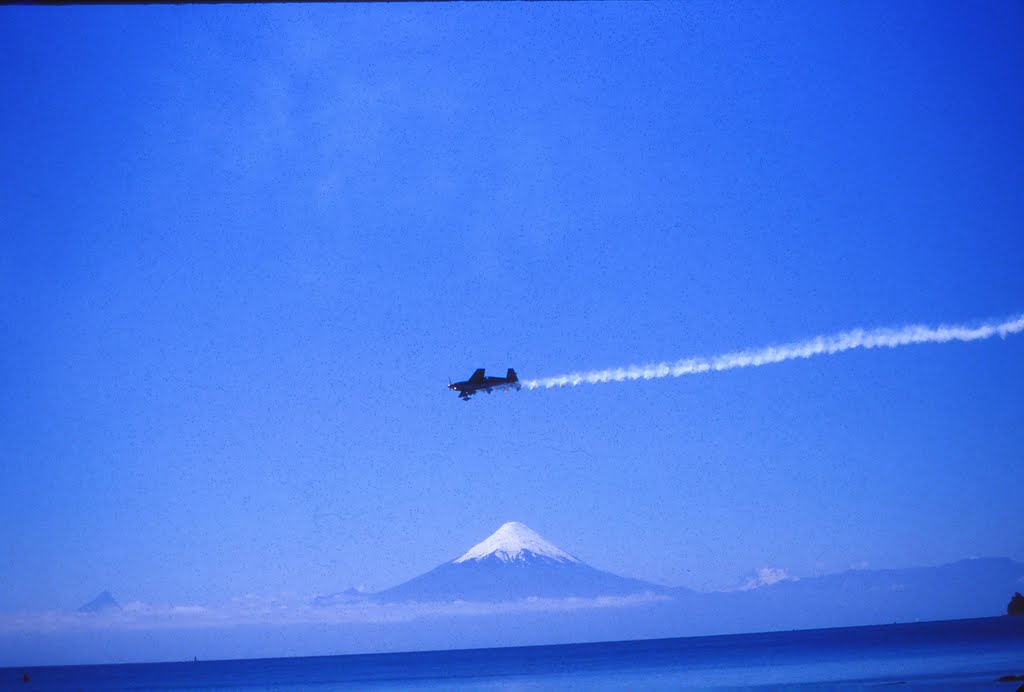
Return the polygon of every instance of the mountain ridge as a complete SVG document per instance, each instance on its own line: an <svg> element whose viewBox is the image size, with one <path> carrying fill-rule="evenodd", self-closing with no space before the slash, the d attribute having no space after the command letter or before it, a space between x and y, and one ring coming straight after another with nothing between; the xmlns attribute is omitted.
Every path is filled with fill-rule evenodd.
<svg viewBox="0 0 1024 692"><path fill-rule="evenodd" d="M1005 601L1024 584L1024 565L1007 558L971 558L936 566L876 569L854 569L813 577L781 578L752 588L729 591L699 592L616 575L587 565L519 522L509 522L461 556L393 587L370 593L345 592L314 598L317 606L339 606L357 601L391 604L473 602L504 603L534 599L593 599L648 595L616 610L613 620L623 626L632 621L632 636L645 636L703 624L710 631L747 631L961 618L999 614L1005 610ZM603 616L593 612L577 620L597 625ZM600 626L612 631L616 625L610 620Z"/></svg>

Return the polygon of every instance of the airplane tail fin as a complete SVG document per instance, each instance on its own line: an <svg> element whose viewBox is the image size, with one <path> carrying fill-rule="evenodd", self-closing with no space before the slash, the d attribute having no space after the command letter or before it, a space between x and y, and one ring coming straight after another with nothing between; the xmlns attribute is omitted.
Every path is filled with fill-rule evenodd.
<svg viewBox="0 0 1024 692"><path fill-rule="evenodd" d="M514 369L508 368L506 379L511 382L518 382L518 378L516 374Z"/></svg>

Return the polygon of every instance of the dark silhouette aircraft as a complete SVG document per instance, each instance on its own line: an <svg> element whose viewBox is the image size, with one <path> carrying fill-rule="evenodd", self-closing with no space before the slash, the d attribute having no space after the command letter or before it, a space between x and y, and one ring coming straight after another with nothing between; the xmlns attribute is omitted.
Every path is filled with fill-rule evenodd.
<svg viewBox="0 0 1024 692"><path fill-rule="evenodd" d="M459 392L459 398L468 401L471 396L480 391L485 391L489 393L494 390L522 389L517 376L513 368L508 369L506 377L485 377L485 369L481 368L475 371L468 380L449 384L448 388Z"/></svg>

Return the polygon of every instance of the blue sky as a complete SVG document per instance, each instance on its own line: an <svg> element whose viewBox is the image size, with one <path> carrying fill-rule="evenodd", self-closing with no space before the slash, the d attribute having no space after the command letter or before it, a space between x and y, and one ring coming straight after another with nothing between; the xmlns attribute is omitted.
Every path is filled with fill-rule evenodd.
<svg viewBox="0 0 1024 692"><path fill-rule="evenodd" d="M719 589L766 565L805 575L846 569L936 564L976 554L1024 558L1014 483L1024 447L1024 338L868 352L704 376L485 397L464 405L444 385L481 367L533 377L756 347L852 328L1004 317L1024 311L1024 53L1020 4L862 3L847 7L813 3L588 4L0 9L3 120L0 269L0 430L6 498L0 505L0 534L9 558L0 569L0 612L76 607L102 589L146 603L218 602L242 595L389 587L457 556L507 520L519 520L596 567L672 585Z"/></svg>

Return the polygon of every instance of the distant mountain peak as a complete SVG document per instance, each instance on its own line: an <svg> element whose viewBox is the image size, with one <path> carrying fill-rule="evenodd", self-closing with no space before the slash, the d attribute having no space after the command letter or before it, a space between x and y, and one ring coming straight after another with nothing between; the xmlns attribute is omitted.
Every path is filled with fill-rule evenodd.
<svg viewBox="0 0 1024 692"><path fill-rule="evenodd" d="M530 554L551 559L558 562L581 563L578 559L548 541L521 522L512 521L506 523L482 542L474 546L460 557L452 562L456 564L493 557L503 562L511 562L525 560Z"/></svg>
<svg viewBox="0 0 1024 692"><path fill-rule="evenodd" d="M109 592L105 590L92 600L80 607L78 612L96 613L111 610L120 611L122 608Z"/></svg>

